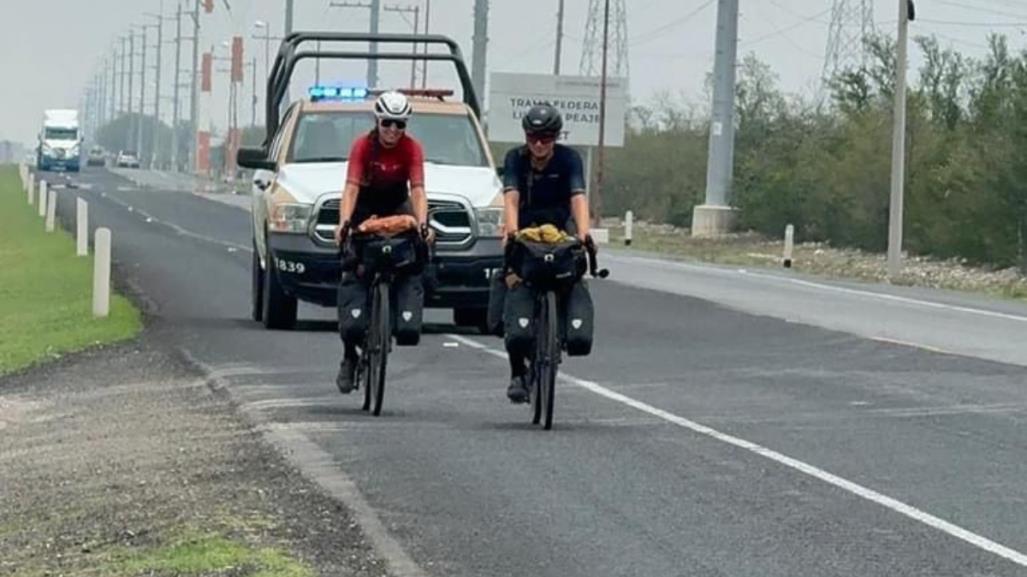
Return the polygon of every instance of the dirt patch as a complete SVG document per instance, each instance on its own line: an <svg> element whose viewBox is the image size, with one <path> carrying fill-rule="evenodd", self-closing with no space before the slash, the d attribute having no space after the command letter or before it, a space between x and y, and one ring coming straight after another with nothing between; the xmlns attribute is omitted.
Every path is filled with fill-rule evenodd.
<svg viewBox="0 0 1027 577"><path fill-rule="evenodd" d="M55 575L219 575L275 577L384 575L384 569L347 510L290 467L236 412L227 397L212 390L187 363L159 350L144 338L140 343L72 356L53 365L0 380L0 575L30 577Z"/></svg>

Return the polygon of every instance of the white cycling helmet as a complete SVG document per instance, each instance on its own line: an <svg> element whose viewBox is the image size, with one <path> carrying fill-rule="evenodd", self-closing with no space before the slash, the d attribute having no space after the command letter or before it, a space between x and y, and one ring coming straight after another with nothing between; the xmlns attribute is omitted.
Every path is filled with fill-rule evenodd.
<svg viewBox="0 0 1027 577"><path fill-rule="evenodd" d="M412 115L412 108L406 96L400 92L394 91L389 91L380 95L376 101L374 107L374 114L378 119L401 120L405 121Z"/></svg>

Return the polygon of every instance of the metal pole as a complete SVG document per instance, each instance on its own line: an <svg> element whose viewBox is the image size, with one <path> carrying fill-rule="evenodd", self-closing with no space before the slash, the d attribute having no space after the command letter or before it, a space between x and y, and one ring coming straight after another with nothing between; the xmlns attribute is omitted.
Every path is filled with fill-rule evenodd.
<svg viewBox="0 0 1027 577"><path fill-rule="evenodd" d="M902 262L905 155L906 108L906 77L909 10L909 0L899 0L898 49L896 64L896 85L893 116L894 122L891 185L889 217L889 234L887 264L889 278L895 280L901 272Z"/></svg>
<svg viewBox="0 0 1027 577"><path fill-rule="evenodd" d="M286 37L292 33L293 29L294 0L286 0L285 27L284 31Z"/></svg>
<svg viewBox="0 0 1027 577"><path fill-rule="evenodd" d="M425 17L424 32L427 36L429 32L431 8L431 0L426 0ZM422 89L427 89L428 69L428 62L426 59L422 64ZM427 54L428 50L428 44L424 42L424 53Z"/></svg>
<svg viewBox="0 0 1027 577"><path fill-rule="evenodd" d="M258 102L257 89L258 85L257 80L257 58L255 55L252 59L252 67L251 78L252 88L251 111L251 127L256 127L257 104Z"/></svg>
<svg viewBox="0 0 1027 577"><path fill-rule="evenodd" d="M126 75L127 69L126 60L127 54L126 45L127 39L123 36L121 39L121 51L120 56L121 62L119 78L120 83L119 92L119 113L123 115L127 111L126 100Z"/></svg>
<svg viewBox="0 0 1027 577"><path fill-rule="evenodd" d="M149 165L143 152L144 134L144 126L146 122L145 111L146 70L147 66L147 29L150 27L144 24L141 28L141 40L142 46L141 50L140 83L139 120L137 124L137 136L138 150L136 151L141 163L144 167L148 167Z"/></svg>
<svg viewBox="0 0 1027 577"><path fill-rule="evenodd" d="M411 70L410 85L411 89L416 88L416 74L417 62L412 60L411 65ZM414 35L418 34L419 28L420 6L415 6L413 10L414 14ZM416 41L413 45L413 52L417 53L417 44Z"/></svg>
<svg viewBox="0 0 1027 577"><path fill-rule="evenodd" d="M163 0L161 0L159 7L160 13L158 16L157 30L158 28L156 56L156 81L154 99L154 116L153 133L151 137L151 145L153 164L159 169L161 165L159 156L160 148L160 136L161 116L160 112L161 92L162 68L163 23L164 22L163 9Z"/></svg>
<svg viewBox="0 0 1027 577"><path fill-rule="evenodd" d="M602 214L602 199L601 195L604 177L605 151L605 128L606 120L605 116L607 91L609 28L609 0L605 0L604 11L602 65L600 95L599 139L598 146L598 165L596 170L597 176L595 186L590 195L592 215L593 221L597 227Z"/></svg>
<svg viewBox="0 0 1027 577"><path fill-rule="evenodd" d="M472 83L479 98L484 98L486 81L485 77L486 73L488 15L489 4L487 0L475 0L474 9L474 33L472 41L473 45Z"/></svg>
<svg viewBox="0 0 1027 577"><path fill-rule="evenodd" d="M128 116L129 118L127 140L127 148L134 151L135 121L133 103L134 81L135 32L130 29L129 36L128 81Z"/></svg>
<svg viewBox="0 0 1027 577"><path fill-rule="evenodd" d="M176 40L175 57L173 79L173 98L172 129L172 148L170 157L172 170L179 171L178 157L179 147L179 121L180 105L179 101L180 91L181 44L182 38L181 24L182 18L182 7L181 0L178 4L176 18Z"/></svg>
<svg viewBox="0 0 1027 577"><path fill-rule="evenodd" d="M379 33L380 19L380 0L370 0L370 32L373 36ZM374 58L368 61L367 78L368 87L377 87L378 81L378 62ZM373 55L378 53L378 42L372 42L370 46L370 51Z"/></svg>
<svg viewBox="0 0 1027 577"><path fill-rule="evenodd" d="M198 92L200 87L198 79L199 68L200 20L200 0L194 0L193 21L194 19L192 73L190 84L190 126L191 142L188 147L190 167L194 170L197 165L197 147L199 126L198 111Z"/></svg>
<svg viewBox="0 0 1027 577"><path fill-rule="evenodd" d="M561 67L562 46L563 36L564 8L565 0L559 0L556 42L554 65L554 75L559 75Z"/></svg>

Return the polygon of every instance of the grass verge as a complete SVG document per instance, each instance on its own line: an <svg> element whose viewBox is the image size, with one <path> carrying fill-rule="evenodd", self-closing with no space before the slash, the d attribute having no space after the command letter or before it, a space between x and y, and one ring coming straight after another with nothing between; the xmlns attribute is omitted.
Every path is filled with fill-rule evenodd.
<svg viewBox="0 0 1027 577"><path fill-rule="evenodd" d="M141 328L140 313L128 300L118 295L112 297L110 317L96 320L92 315L92 258L76 257L74 240L63 230L47 234L37 208L28 204L15 166L1 166L0 171L0 214L4 215L0 233L0 376L63 354L134 337Z"/></svg>

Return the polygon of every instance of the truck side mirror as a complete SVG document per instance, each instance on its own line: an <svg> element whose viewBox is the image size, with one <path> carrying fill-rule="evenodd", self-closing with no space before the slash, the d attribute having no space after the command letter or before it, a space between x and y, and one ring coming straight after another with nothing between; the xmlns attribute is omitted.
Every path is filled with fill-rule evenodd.
<svg viewBox="0 0 1027 577"><path fill-rule="evenodd" d="M261 148L240 148L237 153L237 164L242 167L262 170L275 171L277 167L274 161L267 158L267 153Z"/></svg>

